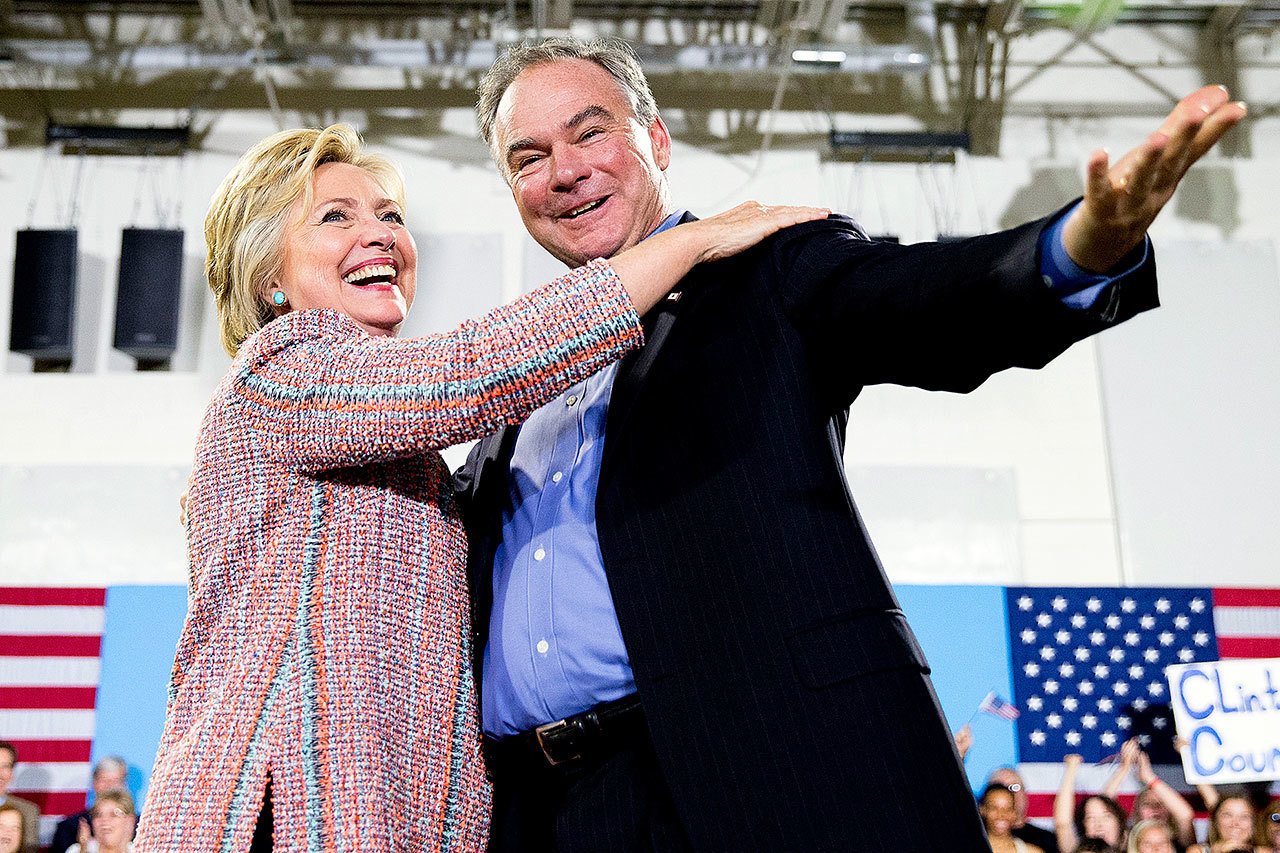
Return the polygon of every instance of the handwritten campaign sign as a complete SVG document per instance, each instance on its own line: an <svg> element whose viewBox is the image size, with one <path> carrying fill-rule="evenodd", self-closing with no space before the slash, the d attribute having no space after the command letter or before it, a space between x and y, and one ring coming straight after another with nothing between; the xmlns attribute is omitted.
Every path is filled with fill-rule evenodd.
<svg viewBox="0 0 1280 853"><path fill-rule="evenodd" d="M1193 783L1217 783L1280 779L1280 659L1254 660L1239 659L1170 665L1166 670L1177 731L1188 743L1182 754L1186 779Z"/></svg>

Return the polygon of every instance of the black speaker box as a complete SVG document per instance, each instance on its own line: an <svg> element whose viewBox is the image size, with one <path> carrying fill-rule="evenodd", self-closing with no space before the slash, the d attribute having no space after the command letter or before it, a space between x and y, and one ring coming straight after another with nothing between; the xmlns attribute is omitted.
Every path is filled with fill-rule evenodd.
<svg viewBox="0 0 1280 853"><path fill-rule="evenodd" d="M123 230L119 268L113 346L141 361L163 361L169 359L176 349L182 284L183 249L184 232L180 230L130 229Z"/></svg>
<svg viewBox="0 0 1280 853"><path fill-rule="evenodd" d="M73 346L73 329L78 263L76 230L19 230L16 235L10 339L9 350L31 356L38 361L55 362L71 362Z"/></svg>

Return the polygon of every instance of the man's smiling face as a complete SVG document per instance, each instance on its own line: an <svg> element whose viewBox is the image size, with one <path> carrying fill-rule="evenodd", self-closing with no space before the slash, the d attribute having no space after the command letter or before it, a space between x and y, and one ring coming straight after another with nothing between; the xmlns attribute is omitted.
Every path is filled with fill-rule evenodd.
<svg viewBox="0 0 1280 853"><path fill-rule="evenodd" d="M605 69L590 60L567 59L531 66L514 79L500 101L494 131L494 147L527 231L549 252L573 268L597 257L609 257L636 244L659 225L668 213L664 172L670 160L670 136L660 118L646 128L635 117L633 105L624 89Z"/></svg>

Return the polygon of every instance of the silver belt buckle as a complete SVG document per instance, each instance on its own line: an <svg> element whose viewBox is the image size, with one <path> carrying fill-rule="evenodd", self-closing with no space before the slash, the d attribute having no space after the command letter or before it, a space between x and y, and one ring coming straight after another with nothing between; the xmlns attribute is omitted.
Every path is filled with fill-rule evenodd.
<svg viewBox="0 0 1280 853"><path fill-rule="evenodd" d="M535 729L536 740L543 755L550 766L554 767L569 761L577 760L583 758L581 753L572 754L562 759L556 759L551 753L548 748L546 737L568 728L567 719L557 721L539 726Z"/></svg>

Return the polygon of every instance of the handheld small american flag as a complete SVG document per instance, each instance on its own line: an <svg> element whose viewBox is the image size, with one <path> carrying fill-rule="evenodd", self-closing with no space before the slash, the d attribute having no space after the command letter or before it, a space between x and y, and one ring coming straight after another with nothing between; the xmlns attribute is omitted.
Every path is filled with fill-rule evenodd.
<svg viewBox="0 0 1280 853"><path fill-rule="evenodd" d="M979 705L978 711L1009 721L1017 720L1021 713L1016 705L1001 698L996 692L992 690Z"/></svg>

